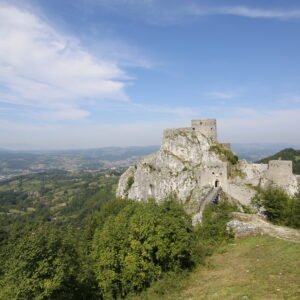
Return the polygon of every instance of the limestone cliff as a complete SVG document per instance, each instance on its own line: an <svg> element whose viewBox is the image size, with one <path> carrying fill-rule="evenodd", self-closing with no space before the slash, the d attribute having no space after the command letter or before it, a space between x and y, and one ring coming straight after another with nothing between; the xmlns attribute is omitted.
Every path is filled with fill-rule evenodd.
<svg viewBox="0 0 300 300"><path fill-rule="evenodd" d="M216 122L212 120L198 120L192 122L192 128L168 129L164 131L163 141L159 151L144 158L135 166L130 167L121 177L117 191L117 196L121 198L127 198L140 201L153 198L158 202L172 196L182 203L190 213L201 215L200 208L212 189L221 187L222 191L231 199L241 205L249 205L258 185L263 186L274 183L280 185L292 195L297 189L297 181L295 176L289 172L290 165L285 164L283 168L281 162L278 169L283 170L282 174L278 172L266 164L252 164L245 161L238 161L229 148L229 144L221 144L217 142L216 133ZM284 179L280 180L283 175Z"/></svg>
<svg viewBox="0 0 300 300"><path fill-rule="evenodd" d="M189 208L195 210L198 204L198 199L210 188L203 183L206 179L203 171L209 168L224 164L215 152L209 150L213 143L211 139L196 131L181 129L174 129L176 130L165 131L164 139L161 147L159 151L142 159L137 166L130 167L121 177L116 195L122 198L128 197L129 199L142 200L150 198L154 198L158 201L165 199L169 196L173 196L177 198Z"/></svg>

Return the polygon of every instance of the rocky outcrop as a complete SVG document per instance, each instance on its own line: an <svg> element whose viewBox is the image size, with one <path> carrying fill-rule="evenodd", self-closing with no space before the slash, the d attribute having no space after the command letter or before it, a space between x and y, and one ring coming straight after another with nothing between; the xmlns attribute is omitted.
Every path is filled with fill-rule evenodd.
<svg viewBox="0 0 300 300"><path fill-rule="evenodd" d="M242 206L250 205L252 197L256 194L256 186L266 186L272 184L279 185L291 194L297 192L297 178L292 174L291 163L282 161L275 161L270 165L249 163L245 161L238 161L236 157L230 150L230 145L217 143L216 121L212 120L194 120L191 128L165 129L162 145L159 151L144 158L135 166L130 167L121 177L117 191L117 196L121 198L127 198L139 201L153 198L157 201L162 201L169 197L174 197L183 204L187 211L197 215L196 219L201 219L201 213L200 209L205 207L200 203L204 203L208 193L212 188L216 189L220 187L226 196Z"/></svg>
<svg viewBox="0 0 300 300"><path fill-rule="evenodd" d="M258 215L252 214L237 213L233 213L233 219L227 224L227 228L233 231L236 238L248 236L261 235L269 235L274 237L292 241L300 242L300 232L299 230L286 227L282 226L277 226L272 224L268 222L262 217Z"/></svg>
<svg viewBox="0 0 300 300"><path fill-rule="evenodd" d="M259 226L256 224L255 224L248 222L243 222L239 220L231 220L231 221L227 223L227 229L233 231L236 238L238 238L248 236L255 236L261 234L261 230Z"/></svg>
<svg viewBox="0 0 300 300"><path fill-rule="evenodd" d="M172 196L184 203L188 210L194 211L198 204L200 198L210 189L210 185L205 183L208 179L205 173L211 169L216 169L216 173L220 169L225 168L222 172L226 172L226 165L224 168L224 163L216 153L210 150L213 141L199 132L185 129L166 131L162 145L159 151L142 159L137 165L128 169L121 177L117 192L117 196L137 200L143 200L153 198L160 201ZM216 180L221 179L222 175L215 174ZM222 177L227 177L226 173Z"/></svg>

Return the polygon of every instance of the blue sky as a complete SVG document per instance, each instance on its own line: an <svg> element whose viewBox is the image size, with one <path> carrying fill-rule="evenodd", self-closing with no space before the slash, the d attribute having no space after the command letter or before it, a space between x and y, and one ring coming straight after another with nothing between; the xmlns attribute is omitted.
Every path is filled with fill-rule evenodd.
<svg viewBox="0 0 300 300"><path fill-rule="evenodd" d="M85 148L117 145L122 146L160 144L163 128L189 126L191 118L218 118L219 140L234 142L300 143L300 1L254 1L136 0L49 0L7 1L0 0L0 148L29 149Z"/></svg>

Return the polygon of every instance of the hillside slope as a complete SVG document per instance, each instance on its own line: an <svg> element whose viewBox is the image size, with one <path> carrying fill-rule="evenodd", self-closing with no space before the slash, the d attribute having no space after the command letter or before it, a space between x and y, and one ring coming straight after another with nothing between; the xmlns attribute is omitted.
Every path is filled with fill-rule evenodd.
<svg viewBox="0 0 300 300"><path fill-rule="evenodd" d="M285 160L292 160L293 162L293 170L294 174L300 174L300 150L296 150L292 148L286 148L288 149L284 149L277 153L271 156L265 158L258 161L258 163L267 163L271 160L276 160L280 159Z"/></svg>
<svg viewBox="0 0 300 300"><path fill-rule="evenodd" d="M299 284L300 280L300 247L299 243L285 241L269 237L260 236L258 237L251 237L238 240L233 244L226 246L226 248L209 258L205 266L200 266L185 279L177 281L168 289L160 292L157 286L150 289L139 299L147 299L151 300L162 299L254 299L300 299L300 288Z"/></svg>

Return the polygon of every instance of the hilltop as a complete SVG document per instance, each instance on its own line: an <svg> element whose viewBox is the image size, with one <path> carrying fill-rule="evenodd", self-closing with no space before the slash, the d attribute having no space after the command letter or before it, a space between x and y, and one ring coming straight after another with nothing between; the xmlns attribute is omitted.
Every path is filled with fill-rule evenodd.
<svg viewBox="0 0 300 300"><path fill-rule="evenodd" d="M286 148L271 156L269 156L258 161L258 163L267 163L271 160L291 160L293 163L293 173L296 174L300 175L300 150L296 150L292 148Z"/></svg>

